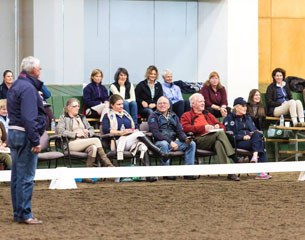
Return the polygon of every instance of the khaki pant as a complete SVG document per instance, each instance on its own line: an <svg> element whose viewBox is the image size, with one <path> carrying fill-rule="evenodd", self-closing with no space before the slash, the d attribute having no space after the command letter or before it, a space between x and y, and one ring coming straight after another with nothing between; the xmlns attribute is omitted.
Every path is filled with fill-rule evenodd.
<svg viewBox="0 0 305 240"><path fill-rule="evenodd" d="M229 157L235 154L235 152L224 131L219 131L195 138L196 143L198 149L208 150L212 150L215 151L220 164L232 163Z"/></svg>
<svg viewBox="0 0 305 240"><path fill-rule="evenodd" d="M296 100L292 99L291 100L284 102L282 105L275 108L273 114L276 117L280 117L278 116L290 114L290 116L294 125L297 123L297 119L298 117L300 122L304 122L304 112L302 103L300 100Z"/></svg>
<svg viewBox="0 0 305 240"><path fill-rule="evenodd" d="M95 138L77 139L69 142L69 147L70 151L78 151L83 152L81 151L87 152L90 157L96 157L97 153L97 148L102 147L101 142L99 138L93 137Z"/></svg>
<svg viewBox="0 0 305 240"><path fill-rule="evenodd" d="M11 169L12 164L12 160L9 154L5 153L0 153L0 163L3 163L6 167L7 169Z"/></svg>

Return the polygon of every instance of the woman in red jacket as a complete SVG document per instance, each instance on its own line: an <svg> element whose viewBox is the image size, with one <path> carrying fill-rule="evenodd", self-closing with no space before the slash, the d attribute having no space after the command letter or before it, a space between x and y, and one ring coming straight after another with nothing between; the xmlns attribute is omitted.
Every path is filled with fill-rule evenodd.
<svg viewBox="0 0 305 240"><path fill-rule="evenodd" d="M226 117L229 112L230 114L230 108L228 107L227 94L224 86L221 84L219 74L215 71L210 73L209 78L204 84L200 91L201 93L204 97L206 110L210 111L215 117Z"/></svg>

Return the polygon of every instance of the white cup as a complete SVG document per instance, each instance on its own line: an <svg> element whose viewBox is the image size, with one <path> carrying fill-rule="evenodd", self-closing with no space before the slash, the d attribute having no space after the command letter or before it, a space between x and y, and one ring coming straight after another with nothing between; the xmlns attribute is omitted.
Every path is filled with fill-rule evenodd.
<svg viewBox="0 0 305 240"><path fill-rule="evenodd" d="M288 121L285 122L285 127L290 127L290 122Z"/></svg>

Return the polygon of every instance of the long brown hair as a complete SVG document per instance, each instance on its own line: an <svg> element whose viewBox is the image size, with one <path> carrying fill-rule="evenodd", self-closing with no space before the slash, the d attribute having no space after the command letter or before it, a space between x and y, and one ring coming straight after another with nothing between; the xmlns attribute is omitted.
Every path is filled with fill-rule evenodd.
<svg viewBox="0 0 305 240"><path fill-rule="evenodd" d="M247 113L251 116L254 117L264 117L266 116L264 107L262 101L262 96L261 92L257 89L252 89L249 94L248 101ZM255 103L253 99L254 96L258 91L259 95L260 93L261 99L259 103ZM257 113L255 116L254 113L253 106L257 106Z"/></svg>

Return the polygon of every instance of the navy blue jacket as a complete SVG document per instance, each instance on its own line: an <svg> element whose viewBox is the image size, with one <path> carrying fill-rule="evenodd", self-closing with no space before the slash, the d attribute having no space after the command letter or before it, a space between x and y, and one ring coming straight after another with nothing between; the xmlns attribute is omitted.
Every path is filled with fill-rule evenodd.
<svg viewBox="0 0 305 240"><path fill-rule="evenodd" d="M0 85L0 99L6 99L7 97L8 88L4 82Z"/></svg>
<svg viewBox="0 0 305 240"><path fill-rule="evenodd" d="M25 72L21 72L17 79L10 88L7 94L7 104L8 114L10 117L9 126L19 126L25 128L26 134L27 132L27 137L33 147L40 145L40 135L42 135L46 128L46 115L44 109L43 103L38 91L43 83L39 80L29 75Z"/></svg>
<svg viewBox="0 0 305 240"><path fill-rule="evenodd" d="M86 108L90 108L104 102L109 100L108 89L107 91L106 87L101 84L97 84L93 82L90 82L83 90L83 100L86 107Z"/></svg>
<svg viewBox="0 0 305 240"><path fill-rule="evenodd" d="M258 131L250 115L247 115L247 114L241 117L239 117L233 112L229 114L228 114L226 118L223 120L223 124L225 125L227 131L232 131L235 137L236 141L242 141L244 136L247 135L251 135L250 132Z"/></svg>
<svg viewBox="0 0 305 240"><path fill-rule="evenodd" d="M163 115L163 114L158 111L156 111L151 114L150 115L148 120L149 130L153 135L155 139L155 141L160 141L165 140L170 143L171 141L175 141L177 137L181 142L185 142L186 137L187 137L185 133L183 131L182 126L179 119L177 115L171 111L170 112L169 120L166 119Z"/></svg>
<svg viewBox="0 0 305 240"><path fill-rule="evenodd" d="M274 109L279 106L281 106L282 103L277 101L277 87L275 81L268 86L266 93L266 99L267 111L267 115L272 116L273 116ZM286 84L284 88L287 94L287 97L289 100L292 99L292 95L287 83Z"/></svg>

